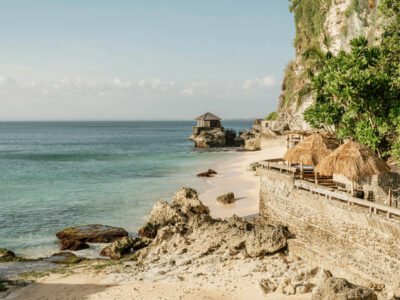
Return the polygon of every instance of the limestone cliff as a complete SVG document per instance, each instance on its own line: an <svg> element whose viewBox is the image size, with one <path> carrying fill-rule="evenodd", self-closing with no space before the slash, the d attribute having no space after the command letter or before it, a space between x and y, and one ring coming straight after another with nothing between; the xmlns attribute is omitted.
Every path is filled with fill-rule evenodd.
<svg viewBox="0 0 400 300"><path fill-rule="evenodd" d="M282 93L280 97L277 122L280 129L308 129L309 125L303 120L303 111L314 102L310 86L310 73L317 72L319 66L323 65L323 57L328 51L335 55L341 50L349 51L349 41L358 35L365 35L371 44L378 43L381 30L378 5L380 0L289 0L291 10L294 14L296 29L296 36L293 44L296 50L296 58L287 65L282 86ZM314 51L314 55L309 54Z"/></svg>

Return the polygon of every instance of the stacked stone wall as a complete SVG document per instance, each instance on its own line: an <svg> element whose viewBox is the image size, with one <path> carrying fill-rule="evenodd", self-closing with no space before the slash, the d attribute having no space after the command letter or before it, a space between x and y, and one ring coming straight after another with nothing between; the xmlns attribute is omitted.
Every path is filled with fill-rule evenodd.
<svg viewBox="0 0 400 300"><path fill-rule="evenodd" d="M258 170L260 177L260 215L265 216L272 221L286 225L294 236L289 243L289 250L329 270L336 276L343 277L360 284L384 284L390 288L397 288L400 283L400 221L393 219L388 219L383 215L370 214L368 210L357 206L352 206L303 190L297 190L294 185L294 180L291 176L273 171L263 170Z"/></svg>

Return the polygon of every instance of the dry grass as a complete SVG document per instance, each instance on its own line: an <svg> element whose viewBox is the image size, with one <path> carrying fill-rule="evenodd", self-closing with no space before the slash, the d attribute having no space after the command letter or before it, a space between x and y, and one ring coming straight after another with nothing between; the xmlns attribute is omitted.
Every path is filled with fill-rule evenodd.
<svg viewBox="0 0 400 300"><path fill-rule="evenodd" d="M338 142L336 140L325 137L320 134L316 133L306 138L301 142L286 152L283 159L291 163L296 163L311 166L316 166L321 160L327 156L338 146Z"/></svg>
<svg viewBox="0 0 400 300"><path fill-rule="evenodd" d="M390 171L390 167L370 149L359 143L354 141L350 141L341 146L322 160L315 169L315 171L322 175L330 176L334 174L341 174L352 180L362 177L368 177L374 175L378 175L382 173Z"/></svg>

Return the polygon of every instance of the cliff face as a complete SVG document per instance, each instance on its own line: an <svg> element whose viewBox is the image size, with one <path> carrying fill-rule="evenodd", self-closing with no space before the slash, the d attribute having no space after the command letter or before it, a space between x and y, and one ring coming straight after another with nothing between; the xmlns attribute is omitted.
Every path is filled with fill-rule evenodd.
<svg viewBox="0 0 400 300"><path fill-rule="evenodd" d="M289 0L291 10L294 14L296 27L296 36L294 42L294 46L296 50L296 58L287 65L282 86L282 92L279 102L277 124L280 129L309 129L309 125L303 119L303 111L313 103L313 94L310 87L310 72L318 72L318 66L323 65L323 57L328 51L335 55L341 50L348 51L350 40L357 36L363 35L373 44L378 43L382 32L378 8L379 0Z"/></svg>

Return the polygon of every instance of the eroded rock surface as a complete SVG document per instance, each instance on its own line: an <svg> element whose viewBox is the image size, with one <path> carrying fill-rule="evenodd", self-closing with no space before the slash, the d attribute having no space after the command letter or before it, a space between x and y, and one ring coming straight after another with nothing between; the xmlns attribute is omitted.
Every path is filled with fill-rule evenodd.
<svg viewBox="0 0 400 300"><path fill-rule="evenodd" d="M312 297L312 300L377 300L377 296L371 289L361 286L355 285L342 278L331 277L318 287Z"/></svg>
<svg viewBox="0 0 400 300"><path fill-rule="evenodd" d="M260 218L247 220L234 216L226 220L214 219L210 217L208 208L201 203L195 190L188 188L183 188L177 192L172 203L160 202L156 203L146 223L140 232L154 237L153 242L147 247L137 252L137 259L140 264L146 264L155 259L169 259L173 257L177 260L183 260L192 261L208 255L217 255L223 257L232 257L240 254L246 257L258 257L278 252L287 246L287 232L283 227L268 225L265 219Z"/></svg>
<svg viewBox="0 0 400 300"><path fill-rule="evenodd" d="M138 238L140 237L134 238L125 237L120 240L113 243L103 248L100 254L102 256L107 256L111 258L116 260L124 257L124 255L128 254L132 251L136 251L141 249L147 246L151 241L147 239L143 238Z"/></svg>

